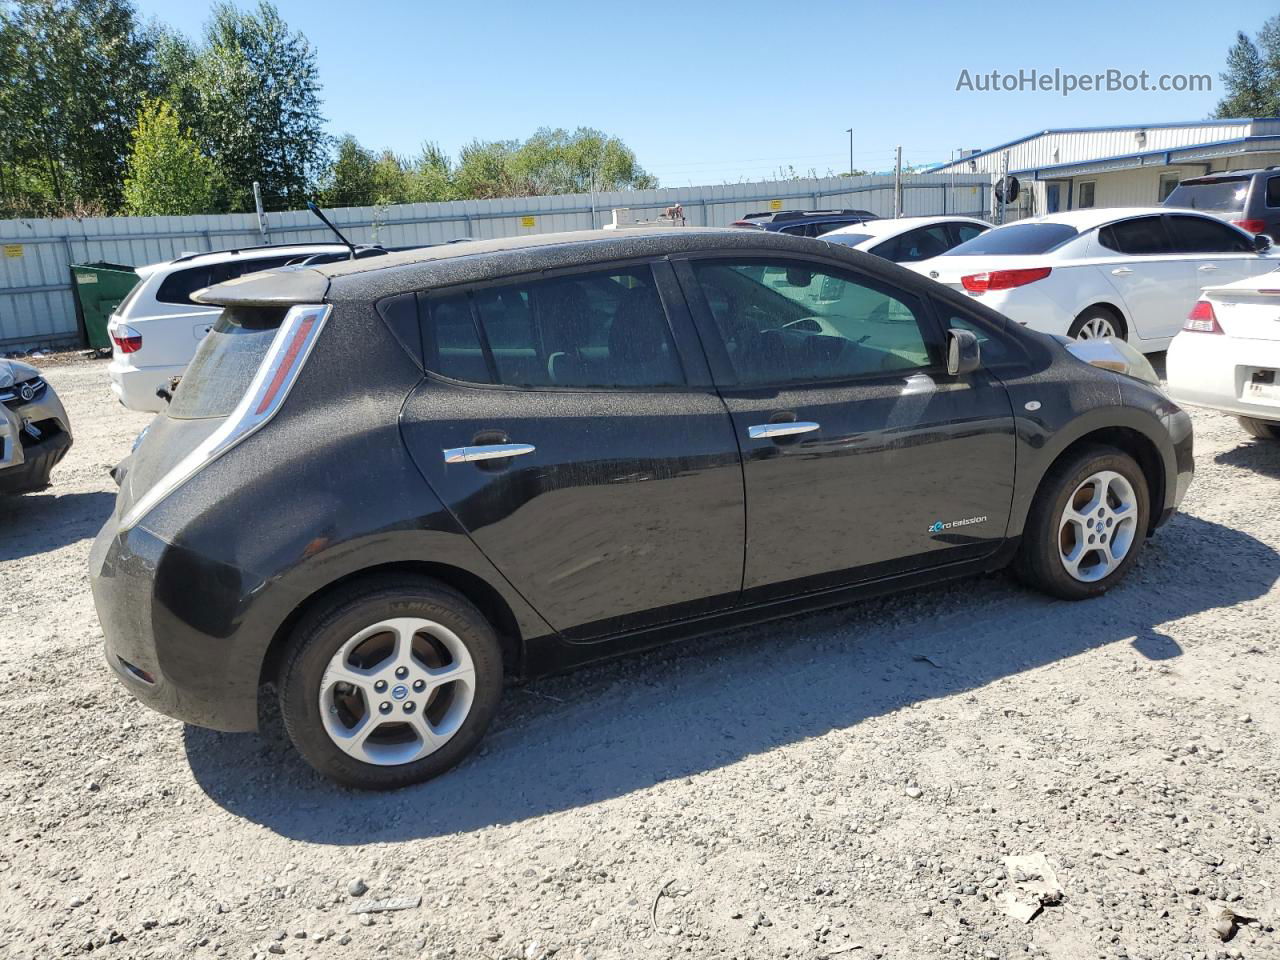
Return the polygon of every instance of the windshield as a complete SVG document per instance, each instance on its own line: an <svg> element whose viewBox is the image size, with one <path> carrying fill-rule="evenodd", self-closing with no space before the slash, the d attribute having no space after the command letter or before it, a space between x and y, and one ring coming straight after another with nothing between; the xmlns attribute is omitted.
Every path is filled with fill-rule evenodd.
<svg viewBox="0 0 1280 960"><path fill-rule="evenodd" d="M869 239L872 235L860 233L828 233L821 238L827 242L850 246L855 246Z"/></svg>
<svg viewBox="0 0 1280 960"><path fill-rule="evenodd" d="M268 350L285 315L283 308L231 307L224 309L209 333L202 340L176 391L167 412L173 419L200 419L230 415L246 391Z"/></svg>
<svg viewBox="0 0 1280 960"><path fill-rule="evenodd" d="M1043 254L1074 238L1079 233L1074 227L1058 223L1026 223L1009 225L989 230L947 251L947 256Z"/></svg>
<svg viewBox="0 0 1280 960"><path fill-rule="evenodd" d="M1164 202L1163 206L1220 212L1238 212L1244 209L1250 178L1238 177L1225 179L1183 181Z"/></svg>

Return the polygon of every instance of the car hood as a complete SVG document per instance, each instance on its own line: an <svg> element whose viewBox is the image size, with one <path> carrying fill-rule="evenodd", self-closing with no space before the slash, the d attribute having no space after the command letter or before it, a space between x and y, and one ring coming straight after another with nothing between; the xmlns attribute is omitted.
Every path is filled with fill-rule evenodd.
<svg viewBox="0 0 1280 960"><path fill-rule="evenodd" d="M14 360L0 359L0 388L8 387L33 378L39 375L38 369L28 364Z"/></svg>

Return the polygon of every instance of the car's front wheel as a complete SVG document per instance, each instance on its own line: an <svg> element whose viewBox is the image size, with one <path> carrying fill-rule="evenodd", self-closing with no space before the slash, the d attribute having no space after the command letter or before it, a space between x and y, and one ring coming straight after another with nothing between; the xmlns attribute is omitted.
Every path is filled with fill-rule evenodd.
<svg viewBox="0 0 1280 960"><path fill-rule="evenodd" d="M1259 439L1270 440L1280 440L1280 423L1241 416L1237 418L1242 428L1251 436Z"/></svg>
<svg viewBox="0 0 1280 960"><path fill-rule="evenodd" d="M501 650L492 626L467 598L438 582L412 576L392 576L349 584L308 612L295 629L280 678L280 705L288 735L305 760L324 775L349 786L370 789L391 789L427 780L453 767L477 745L498 707L503 675Z"/></svg>
<svg viewBox="0 0 1280 960"><path fill-rule="evenodd" d="M1133 564L1146 538L1150 506L1146 478L1133 458L1116 448L1092 445L1054 463L1044 478L1028 516L1014 569L1021 580L1059 598L1075 600L1100 595L1120 580Z"/></svg>

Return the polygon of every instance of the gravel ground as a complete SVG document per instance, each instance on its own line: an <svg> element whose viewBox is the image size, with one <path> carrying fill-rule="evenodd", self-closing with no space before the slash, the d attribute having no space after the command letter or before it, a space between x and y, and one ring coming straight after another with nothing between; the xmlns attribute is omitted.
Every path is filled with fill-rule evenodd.
<svg viewBox="0 0 1280 960"><path fill-rule="evenodd" d="M105 668L85 571L90 542L115 497L107 472L147 420L110 401L102 362L41 360L72 415L77 440L49 492L0 502L0 667L7 678L0 749L0 957L242 957L676 958L1018 958L1279 958L1280 618L1280 446L1249 441L1229 417L1196 413L1198 474L1182 513L1158 535L1126 583L1097 602L1051 602L996 575L710 639L512 690L483 751L441 781L389 795L352 794L318 779L294 757L269 709L262 735L224 735L185 727L133 703ZM390 897L421 904L398 912L352 913Z"/></svg>

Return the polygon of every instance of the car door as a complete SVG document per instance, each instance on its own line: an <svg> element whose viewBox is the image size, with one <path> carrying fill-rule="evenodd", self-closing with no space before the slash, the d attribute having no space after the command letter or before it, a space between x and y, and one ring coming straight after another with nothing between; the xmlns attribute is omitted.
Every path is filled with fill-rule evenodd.
<svg viewBox="0 0 1280 960"><path fill-rule="evenodd" d="M1163 217L1154 214L1123 219L1100 227L1090 253L1097 253L1095 268L1101 272L1123 301L1133 327L1129 335L1142 339L1160 339L1175 336L1199 291L1197 274L1193 266L1173 251Z"/></svg>
<svg viewBox="0 0 1280 960"><path fill-rule="evenodd" d="M1252 238L1240 230L1215 218L1185 214L1168 214L1166 218L1174 251L1182 258L1199 285L1196 292L1205 287L1222 285L1274 269L1277 261L1260 255L1255 249Z"/></svg>
<svg viewBox="0 0 1280 960"><path fill-rule="evenodd" d="M439 498L499 570L555 629L571 639L585 639L726 608L739 600L745 533L740 457L733 425L715 390L668 263L616 265L434 292L420 296L424 360L429 374L403 407L402 433L415 462Z"/></svg>
<svg viewBox="0 0 1280 960"><path fill-rule="evenodd" d="M677 273L687 292L742 451L747 513L747 548L743 602L753 602L978 557L996 550L1005 535L1014 475L1013 417L1004 387L987 372L950 378L941 363L942 335L924 299L865 274L813 258L771 257L760 259L726 255L677 261Z"/></svg>

